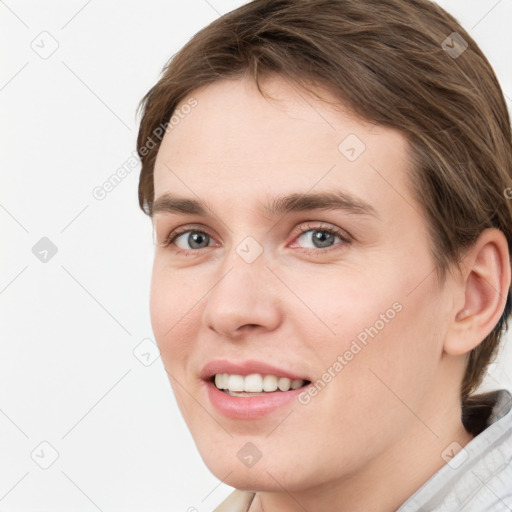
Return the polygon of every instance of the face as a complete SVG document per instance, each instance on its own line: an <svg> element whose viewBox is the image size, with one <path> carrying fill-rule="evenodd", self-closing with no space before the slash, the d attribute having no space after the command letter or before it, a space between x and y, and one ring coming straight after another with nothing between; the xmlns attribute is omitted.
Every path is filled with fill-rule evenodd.
<svg viewBox="0 0 512 512"><path fill-rule="evenodd" d="M235 488L256 490L299 489L355 474L371 461L400 446L401 439L425 428L409 410L426 420L431 411L430 390L437 379L447 299L435 281L425 218L407 187L408 165L405 138L399 132L358 120L340 106L335 107L276 77L265 81L265 89L274 99L265 99L249 79L219 81L192 93L193 105L165 135L155 164L155 251L150 304L152 326L177 402L205 463L216 476ZM210 381L214 374L240 375L236 377L218 377L219 386L253 390L249 396L232 396ZM272 390L276 380L286 390L286 384L303 387L286 391L262 391L263 384ZM328 91L316 89L326 98L334 102Z"/></svg>

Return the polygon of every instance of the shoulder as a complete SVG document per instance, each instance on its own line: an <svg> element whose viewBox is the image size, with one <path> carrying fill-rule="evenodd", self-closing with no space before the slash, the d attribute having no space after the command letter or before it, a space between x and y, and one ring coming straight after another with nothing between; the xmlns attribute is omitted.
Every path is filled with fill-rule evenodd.
<svg viewBox="0 0 512 512"><path fill-rule="evenodd" d="M213 512L247 512L251 503L255 497L255 493L247 491L242 491L236 489L216 508L215 508Z"/></svg>

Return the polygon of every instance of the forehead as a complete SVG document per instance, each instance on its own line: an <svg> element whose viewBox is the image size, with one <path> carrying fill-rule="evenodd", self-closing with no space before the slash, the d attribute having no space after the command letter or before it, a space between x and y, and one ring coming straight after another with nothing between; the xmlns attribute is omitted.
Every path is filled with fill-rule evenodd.
<svg viewBox="0 0 512 512"><path fill-rule="evenodd" d="M365 198L367 202L392 206L397 200L403 201L410 196L405 186L409 163L407 156L407 140L400 132L357 118L325 89L316 89L321 96L334 104L329 104L281 78L277 77L264 81L263 88L272 98L264 97L250 78L218 81L191 93L176 109L175 122L165 135L156 159L154 175L155 198L169 190L182 195L217 196L224 201L245 202L252 196L259 202L274 190L284 193L330 190L334 187ZM180 110L192 98L195 107ZM242 191L244 199L239 198Z"/></svg>

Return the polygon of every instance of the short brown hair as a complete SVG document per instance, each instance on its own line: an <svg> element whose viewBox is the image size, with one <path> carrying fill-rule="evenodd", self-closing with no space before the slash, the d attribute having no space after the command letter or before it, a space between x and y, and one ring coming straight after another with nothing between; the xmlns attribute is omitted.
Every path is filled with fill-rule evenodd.
<svg viewBox="0 0 512 512"><path fill-rule="evenodd" d="M153 170L161 139L148 150L148 142L161 126L166 126L179 103L197 88L222 79L252 76L261 93L260 78L275 73L306 89L318 85L326 87L359 117L400 131L407 137L411 167L409 184L426 217L437 277L442 282L451 263L458 263L463 250L471 246L485 228L495 227L505 234L512 255L512 205L505 195L512 182L512 145L510 119L503 93L489 62L475 42L453 17L431 0L255 0L219 18L196 34L166 65L158 82L143 98L139 107L142 113L137 148L142 164L139 186L139 206L151 217L154 197ZM504 312L496 327L469 355L461 390L461 401L466 401L481 382L488 364L495 353L510 313L510 288Z"/></svg>

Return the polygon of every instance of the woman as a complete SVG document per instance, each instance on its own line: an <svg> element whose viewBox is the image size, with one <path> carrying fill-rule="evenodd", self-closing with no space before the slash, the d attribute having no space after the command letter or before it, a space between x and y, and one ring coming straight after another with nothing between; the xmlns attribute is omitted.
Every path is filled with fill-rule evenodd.
<svg viewBox="0 0 512 512"><path fill-rule="evenodd" d="M510 122L502 91L485 56L455 19L428 0L255 0L235 10L204 28L171 59L158 83L144 97L137 147L142 163L138 203L154 224L156 244L151 290L152 327L179 406L206 465L221 480L236 489L216 511L413 511L506 510L512 507L512 395L506 390L474 395L500 342L510 309L512 204L506 193L512 183L512 150Z"/></svg>

